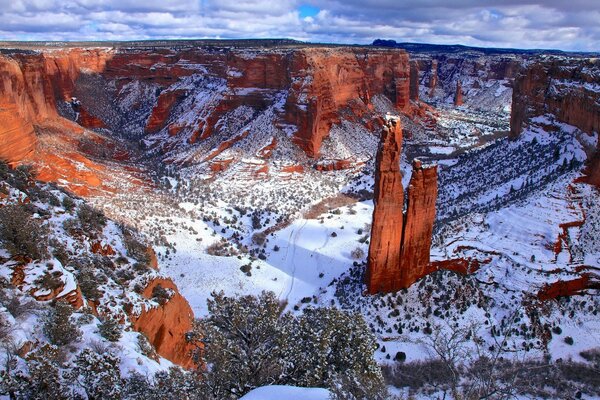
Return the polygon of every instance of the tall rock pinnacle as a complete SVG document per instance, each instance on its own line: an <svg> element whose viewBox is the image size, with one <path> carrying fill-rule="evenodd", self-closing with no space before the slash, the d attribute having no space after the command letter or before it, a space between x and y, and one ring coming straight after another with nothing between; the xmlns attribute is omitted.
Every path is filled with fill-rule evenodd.
<svg viewBox="0 0 600 400"><path fill-rule="evenodd" d="M370 293L375 293L381 291L387 292L392 291L401 285L400 257L401 251L400 245L402 237L403 225L403 207L404 201L400 163L402 144L402 132L399 120L390 119L384 127L376 159L376 169L374 195L375 206L374 210L368 259L368 266L366 278Z"/></svg>
<svg viewBox="0 0 600 400"><path fill-rule="evenodd" d="M403 215L404 196L399 165L401 154L402 132L399 120L389 119L383 131L376 159L376 167L374 197L374 209L366 277L368 293L393 292L410 286L416 281L430 272L429 258L435 211L435 203L437 195L437 166L423 168L420 160L413 161L413 171L408 191L407 212Z"/></svg>

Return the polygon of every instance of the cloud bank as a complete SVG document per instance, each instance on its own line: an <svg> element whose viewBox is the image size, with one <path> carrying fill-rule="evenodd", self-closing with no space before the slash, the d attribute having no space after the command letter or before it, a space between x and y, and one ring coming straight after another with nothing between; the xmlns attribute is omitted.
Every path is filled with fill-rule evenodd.
<svg viewBox="0 0 600 400"><path fill-rule="evenodd" d="M559 0L506 0L502 2L487 0L324 0L320 1L282 0L277 1L215 0L0 0L0 40L128 40L194 38L291 38L305 41L366 44L377 38L412 42L524 48L554 48L566 50L600 51L600 0L571 0L567 2Z"/></svg>

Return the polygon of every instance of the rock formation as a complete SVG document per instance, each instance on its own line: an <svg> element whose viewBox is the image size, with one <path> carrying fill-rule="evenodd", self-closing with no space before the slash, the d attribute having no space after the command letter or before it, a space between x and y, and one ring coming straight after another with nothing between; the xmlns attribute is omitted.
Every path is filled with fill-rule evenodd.
<svg viewBox="0 0 600 400"><path fill-rule="evenodd" d="M522 70L515 80L513 91L513 100L511 116L511 136L516 137L521 133L523 126L530 118L547 114L553 115L558 121L573 125L587 133L600 132L600 62L596 59L553 59L535 63Z"/></svg>
<svg viewBox="0 0 600 400"><path fill-rule="evenodd" d="M410 80L409 84L410 94L410 100L415 101L419 101L419 62L410 60Z"/></svg>
<svg viewBox="0 0 600 400"><path fill-rule="evenodd" d="M19 147L18 152L3 148L0 157L7 158L9 151L15 160L30 154L36 142L29 123L34 126L49 122L62 123L65 116L88 128L107 128L114 131L128 130L135 121L137 131L152 134L165 129L173 136L190 131L186 141L190 144L206 139L222 127L219 122L223 116L242 105L262 109L272 104L275 95L284 91L289 93L277 118L295 129L293 140L310 157L318 156L323 138L327 136L332 125L339 122L344 109L350 109L357 118L372 110L371 97L384 94L402 113L409 110L409 57L403 50L341 47L238 48L224 47L218 51L208 48L177 49L159 48L152 51L133 49L76 49L0 55L0 110L17 110L18 114L0 132L1 137L10 136L10 148ZM192 117L183 125L172 127L173 111L185 101L192 91L186 85L178 85L182 78L203 75L224 88L210 101L202 115ZM65 115L63 107L74 95L80 103L75 111L77 118ZM126 101L131 115L124 115L118 104Z"/></svg>
<svg viewBox="0 0 600 400"><path fill-rule="evenodd" d="M456 83L456 90L454 98L454 104L455 106L459 106L463 105L463 100L462 85L460 80L459 79Z"/></svg>
<svg viewBox="0 0 600 400"><path fill-rule="evenodd" d="M401 265L400 261L403 226L404 221L403 214L404 198L400 165L402 145L402 131L399 120L391 120L384 126L376 160L376 166L374 194L374 208L366 276L366 281L369 293L386 292L394 291L403 287Z"/></svg>
<svg viewBox="0 0 600 400"><path fill-rule="evenodd" d="M438 77L438 60L434 59L431 62L431 68L428 86L429 86L429 95L430 97L434 95L435 89L437 87Z"/></svg>
<svg viewBox="0 0 600 400"><path fill-rule="evenodd" d="M376 168L373 218L366 276L368 293L391 292L406 288L431 271L429 260L432 233L435 216L435 203L437 195L437 167L423 167L420 161L413 161L413 171L408 190L407 212L403 215L404 198L401 173L399 168L402 144L402 131L398 120L390 119L384 127L376 161Z"/></svg>
<svg viewBox="0 0 600 400"><path fill-rule="evenodd" d="M403 284L408 286L423 276L429 273L428 269L433 226L435 218L435 206L437 195L437 166L428 167L424 168L419 160L414 160L411 178L407 191L408 196L407 207L403 229L401 260L402 279Z"/></svg>
<svg viewBox="0 0 600 400"><path fill-rule="evenodd" d="M523 69L515 79L513 91L513 101L511 115L511 137L515 138L519 136L524 127L531 118L549 114L558 121L572 125L589 134L600 133L600 61L596 59L572 59L562 58L536 62ZM596 154L590 158L587 168L588 182L596 185L600 184L600 140L596 147Z"/></svg>
<svg viewBox="0 0 600 400"><path fill-rule="evenodd" d="M136 331L143 332L161 356L185 368L190 368L194 366L191 353L197 346L187 341L186 334L192 330L193 312L186 299L181 296L173 282L169 279L154 279L144 290L142 294L145 298L151 299L154 288L160 285L163 289L171 290L173 294L165 303L157 307L143 310L139 316L133 316L133 327Z"/></svg>

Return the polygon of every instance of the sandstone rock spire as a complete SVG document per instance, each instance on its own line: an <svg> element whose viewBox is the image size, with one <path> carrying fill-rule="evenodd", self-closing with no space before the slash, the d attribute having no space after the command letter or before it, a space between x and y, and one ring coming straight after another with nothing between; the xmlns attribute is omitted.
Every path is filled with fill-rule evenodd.
<svg viewBox="0 0 600 400"><path fill-rule="evenodd" d="M390 117L384 127L376 159L373 220L366 275L366 282L369 294L384 292L392 292L408 287L431 271L429 260L432 233L435 216L435 203L437 195L437 167L423 167L419 160L413 161L413 171L408 190L407 212L403 215L404 197L401 174L399 166L401 154L402 132L399 121Z"/></svg>

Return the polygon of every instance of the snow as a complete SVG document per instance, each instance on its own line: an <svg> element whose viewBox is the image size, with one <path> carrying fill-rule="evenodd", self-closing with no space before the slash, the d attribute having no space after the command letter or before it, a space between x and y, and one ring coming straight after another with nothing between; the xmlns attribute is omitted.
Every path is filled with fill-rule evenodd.
<svg viewBox="0 0 600 400"><path fill-rule="evenodd" d="M243 396L240 400L302 400L329 400L331 395L329 391L321 388L306 388L278 385L274 385L270 386L266 386L255 389Z"/></svg>

